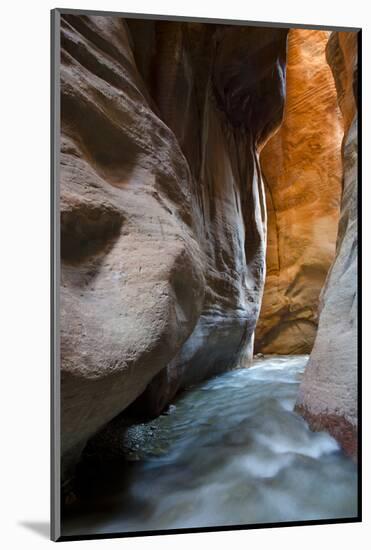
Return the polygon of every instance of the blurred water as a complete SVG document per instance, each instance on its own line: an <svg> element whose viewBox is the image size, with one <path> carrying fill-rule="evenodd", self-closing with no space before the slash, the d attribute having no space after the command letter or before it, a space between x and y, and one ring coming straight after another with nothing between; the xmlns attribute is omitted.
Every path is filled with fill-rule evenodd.
<svg viewBox="0 0 371 550"><path fill-rule="evenodd" d="M228 372L187 391L172 406L168 415L163 415L149 423L132 427L123 439L134 462L110 469L105 478L92 487L89 498L63 519L63 534L79 534L198 527L350 517L357 516L357 476L355 464L341 453L335 440L325 433L312 433L302 418L293 412L298 387L308 356L271 356L254 362L253 367Z"/></svg>

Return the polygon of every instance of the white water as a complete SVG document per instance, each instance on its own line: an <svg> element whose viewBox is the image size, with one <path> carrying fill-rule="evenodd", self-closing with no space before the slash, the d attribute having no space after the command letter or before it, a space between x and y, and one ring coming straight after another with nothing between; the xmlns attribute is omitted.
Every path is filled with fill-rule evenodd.
<svg viewBox="0 0 371 550"><path fill-rule="evenodd" d="M273 356L253 362L253 367L228 372L187 391L177 401L168 415L163 415L148 424L130 428L124 443L132 448L131 457L136 460L113 470L91 492L90 497L63 520L62 534L80 534L199 527L353 517L357 515L357 477L355 464L341 453L335 440L325 433L312 433L302 418L293 412L299 382L308 356Z"/></svg>

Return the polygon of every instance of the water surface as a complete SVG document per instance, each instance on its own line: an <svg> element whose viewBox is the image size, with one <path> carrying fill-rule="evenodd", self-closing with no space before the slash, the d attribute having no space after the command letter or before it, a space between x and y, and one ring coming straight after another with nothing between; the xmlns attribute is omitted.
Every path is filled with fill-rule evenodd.
<svg viewBox="0 0 371 550"><path fill-rule="evenodd" d="M272 356L254 361L252 368L227 372L183 393L167 413L149 423L134 426L122 437L131 462L108 468L106 475L92 485L89 497L63 519L62 533L72 535L246 524L352 517L357 516L357 479L356 468L352 461L343 455L334 439L325 433L312 433L302 418L293 412L298 387L308 356Z"/></svg>

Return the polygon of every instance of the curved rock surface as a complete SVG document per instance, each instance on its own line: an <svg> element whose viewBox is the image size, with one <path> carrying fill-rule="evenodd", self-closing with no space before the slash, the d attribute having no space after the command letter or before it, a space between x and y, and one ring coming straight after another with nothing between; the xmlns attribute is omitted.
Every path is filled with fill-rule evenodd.
<svg viewBox="0 0 371 550"><path fill-rule="evenodd" d="M357 226L357 109L356 105L357 89L357 33L336 32L332 34L327 49L327 56L334 75L341 110L344 118L345 134L342 148L343 166L344 171L340 218L335 260L328 276L321 298L318 332L300 390L296 409L302 413L314 430L326 429L339 441L347 453L353 457L357 455L357 270L358 253Z"/></svg>
<svg viewBox="0 0 371 550"><path fill-rule="evenodd" d="M255 347L256 352L285 354L298 353L311 353L317 328L319 296L334 256L339 214L342 170L341 159L341 143L343 135L343 121L338 105L334 80L327 62L325 51L330 33L323 31L296 29L289 32L287 68L287 98L283 122L276 134L271 138L261 153L261 164L266 186L268 219L267 273L261 312L256 332Z"/></svg>
<svg viewBox="0 0 371 550"><path fill-rule="evenodd" d="M248 359L252 352L252 340L263 292L266 227L264 191L257 152L281 121L284 103L286 30L130 20L109 17L64 15L61 22L61 114L62 118L61 159L61 354L62 476L66 480L88 438L139 397L136 405L152 415L162 410L179 388L236 365L243 355Z"/></svg>

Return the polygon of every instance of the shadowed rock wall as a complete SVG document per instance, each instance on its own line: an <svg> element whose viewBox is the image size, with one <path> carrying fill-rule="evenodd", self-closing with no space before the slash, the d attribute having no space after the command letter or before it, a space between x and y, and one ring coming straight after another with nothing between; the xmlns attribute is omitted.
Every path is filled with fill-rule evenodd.
<svg viewBox="0 0 371 550"><path fill-rule="evenodd" d="M326 429L339 441L347 453L355 457L357 452L357 245L357 108L356 104L357 90L357 33L338 32L332 34L327 49L327 58L333 72L337 90L339 103L344 120L345 134L342 148L343 168L344 173L339 228L336 247L336 256L321 296L318 331L309 362L306 368L297 403L297 408L308 421L311 427L316 430Z"/></svg>
<svg viewBox="0 0 371 550"><path fill-rule="evenodd" d="M267 272L261 313L256 331L255 348L256 352L289 354L294 353L309 353L312 349L317 328L319 296L335 253L335 246L339 216L342 171L341 156L341 143L343 135L343 122L338 103L334 80L324 54L330 33L323 31L292 29L288 39L287 82L287 95L283 123L277 132L269 141L261 152L261 164L266 186L268 219Z"/></svg>
<svg viewBox="0 0 371 550"><path fill-rule="evenodd" d="M106 17L65 16L61 23L61 243L62 261L61 284L61 352L62 476L67 479L88 438L133 402L148 414L158 414L180 388L251 358L253 335L260 307L265 271L266 218L264 192L259 162L259 150L282 119L285 89L286 30L179 23L140 21Z"/></svg>

